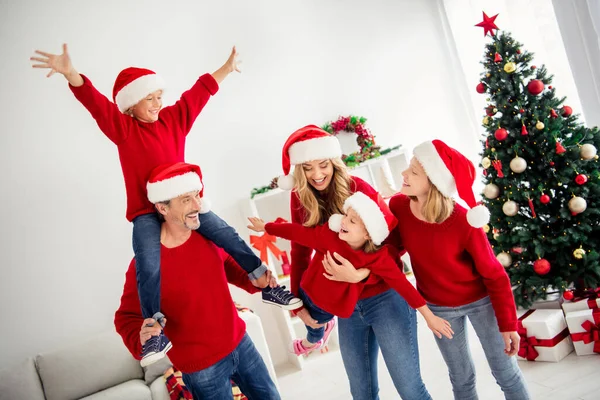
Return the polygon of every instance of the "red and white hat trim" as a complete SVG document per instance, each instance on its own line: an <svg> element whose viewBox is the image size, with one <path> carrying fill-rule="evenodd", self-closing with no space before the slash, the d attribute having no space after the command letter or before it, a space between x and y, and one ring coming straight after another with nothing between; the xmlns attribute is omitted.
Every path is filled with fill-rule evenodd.
<svg viewBox="0 0 600 400"><path fill-rule="evenodd" d="M425 171L426 174L434 186L446 197L452 197L457 190L454 178L452 174L440 156L432 141L425 141L413 149L413 154L419 162Z"/></svg>
<svg viewBox="0 0 600 400"><path fill-rule="evenodd" d="M341 157L342 153L338 139L332 135L330 136L325 136L297 142L290 146L289 151L290 164L296 165L315 160L337 158Z"/></svg>
<svg viewBox="0 0 600 400"><path fill-rule="evenodd" d="M156 74L148 74L139 77L123 87L115 96L115 101L120 111L124 113L133 106L150 94L156 91L164 89L165 83L163 79Z"/></svg>
<svg viewBox="0 0 600 400"><path fill-rule="evenodd" d="M170 200L175 198L183 194L193 191L202 191L203 185L198 174L194 172L186 172L186 173L155 182L148 182L147 187L148 199L154 204Z"/></svg>

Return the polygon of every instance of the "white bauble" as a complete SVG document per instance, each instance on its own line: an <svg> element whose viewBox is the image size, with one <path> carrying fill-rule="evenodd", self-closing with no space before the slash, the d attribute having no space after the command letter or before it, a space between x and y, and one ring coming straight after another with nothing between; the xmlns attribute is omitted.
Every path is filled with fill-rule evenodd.
<svg viewBox="0 0 600 400"><path fill-rule="evenodd" d="M525 171L527 167L527 163L526 160L520 157L517 156L511 160L510 165L511 170L516 173L521 173Z"/></svg>
<svg viewBox="0 0 600 400"><path fill-rule="evenodd" d="M494 199L498 197L500 190L498 186L492 183L485 185L483 193L486 198L490 199Z"/></svg>
<svg viewBox="0 0 600 400"><path fill-rule="evenodd" d="M519 207L517 203L511 200L507 201L503 205L502 209L506 216L515 216L518 212Z"/></svg>
<svg viewBox="0 0 600 400"><path fill-rule="evenodd" d="M597 153L597 149L591 144L585 144L581 146L580 151L581 158L585 160L589 160L594 158L595 157Z"/></svg>
<svg viewBox="0 0 600 400"><path fill-rule="evenodd" d="M577 214L581 213L586 210L587 206L587 204L586 200L580 197L575 196L569 201L568 206L571 212L575 214Z"/></svg>
<svg viewBox="0 0 600 400"><path fill-rule="evenodd" d="M506 268L510 266L512 263L512 258L509 254L505 252L501 252L496 256L498 261Z"/></svg>

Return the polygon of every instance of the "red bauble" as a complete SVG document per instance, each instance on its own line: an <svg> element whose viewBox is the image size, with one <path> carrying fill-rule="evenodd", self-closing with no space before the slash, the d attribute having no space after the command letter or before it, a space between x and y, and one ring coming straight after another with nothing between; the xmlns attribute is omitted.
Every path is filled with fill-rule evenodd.
<svg viewBox="0 0 600 400"><path fill-rule="evenodd" d="M549 203L551 199L549 195L545 194L542 194L540 197L540 202L543 204L547 204Z"/></svg>
<svg viewBox="0 0 600 400"><path fill-rule="evenodd" d="M531 65L531 69L533 70L537 68L534 64L532 67Z"/></svg>
<svg viewBox="0 0 600 400"><path fill-rule="evenodd" d="M506 139L508 135L508 134L507 130L503 128L500 128L495 131L495 137L498 141L502 141Z"/></svg>
<svg viewBox="0 0 600 400"><path fill-rule="evenodd" d="M519 49L517 49L516 52L517 54L521 54L521 50Z"/></svg>
<svg viewBox="0 0 600 400"><path fill-rule="evenodd" d="M526 111L524 109L520 109L519 111L520 113L524 113Z"/></svg>
<svg viewBox="0 0 600 400"><path fill-rule="evenodd" d="M569 301L573 299L574 297L574 295L572 291L566 291L563 293L563 297L564 299Z"/></svg>
<svg viewBox="0 0 600 400"><path fill-rule="evenodd" d="M552 86L548 86L548 90L549 88L550 90L554 88Z"/></svg>
<svg viewBox="0 0 600 400"><path fill-rule="evenodd" d="M552 160L549 164L550 166L554 166L555 164Z"/></svg>
<svg viewBox="0 0 600 400"><path fill-rule="evenodd" d="M569 106L563 106L562 111L562 116L564 117L568 117L572 115L572 108Z"/></svg>
<svg viewBox="0 0 600 400"><path fill-rule="evenodd" d="M577 184L582 185L586 183L588 179L586 175L582 174L580 174L576 176L575 181Z"/></svg>
<svg viewBox="0 0 600 400"><path fill-rule="evenodd" d="M530 93L534 95L539 95L544 89L544 84L542 81L533 79L535 80L532 80L528 83L527 88Z"/></svg>
<svg viewBox="0 0 600 400"><path fill-rule="evenodd" d="M534 262L534 263L533 267L535 272L540 275L544 275L550 272L551 266L549 262L545 259L539 259Z"/></svg>
<svg viewBox="0 0 600 400"><path fill-rule="evenodd" d="M485 89L485 85L481 82L476 86L476 91L481 94L485 93L486 87Z"/></svg>

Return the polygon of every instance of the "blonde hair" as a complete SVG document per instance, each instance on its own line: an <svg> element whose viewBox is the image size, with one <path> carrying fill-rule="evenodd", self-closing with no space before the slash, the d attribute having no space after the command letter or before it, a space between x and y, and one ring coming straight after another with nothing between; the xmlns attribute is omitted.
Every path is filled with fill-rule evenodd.
<svg viewBox="0 0 600 400"><path fill-rule="evenodd" d="M452 198L444 196L428 178L430 186L426 201L422 206L421 211L422 215L427 222L432 223L440 223L446 220L452 214L454 207L454 201ZM411 200L416 201L417 197L410 196Z"/></svg>
<svg viewBox="0 0 600 400"><path fill-rule="evenodd" d="M369 237L367 240L367 241L363 247L363 251L366 253L373 253L379 250L382 246L378 245L376 245L370 237L369 235Z"/></svg>
<svg viewBox="0 0 600 400"><path fill-rule="evenodd" d="M308 227L312 227L326 223L331 215L343 213L343 206L345 201L351 194L350 186L351 184L351 178L347 170L346 166L340 158L333 158L328 160L332 163L333 169L332 179L328 187L322 192L320 192L310 185L303 170L302 165L296 165L294 169L293 175L296 180L296 190L299 197L300 201L306 212L306 219L303 225Z"/></svg>

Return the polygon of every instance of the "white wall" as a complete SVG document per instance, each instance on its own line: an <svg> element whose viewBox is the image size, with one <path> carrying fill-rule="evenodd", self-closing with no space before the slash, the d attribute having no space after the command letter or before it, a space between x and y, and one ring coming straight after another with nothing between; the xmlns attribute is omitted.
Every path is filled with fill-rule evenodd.
<svg viewBox="0 0 600 400"><path fill-rule="evenodd" d="M115 76L122 68L132 65L153 68L170 83L165 102L171 103L203 73L218 68L236 43L244 61L242 74L228 78L198 119L188 141L187 160L203 166L207 190L216 211L247 236L240 210L252 187L262 186L281 173L280 148L289 133L307 123L321 124L342 114L358 114L370 118L368 124L383 147L400 143L409 146L437 136L460 148L473 145L472 123L457 93L456 71L448 48L438 1L324 1L283 2L278 0L210 2L118 1L90 2L59 0L49 2L0 0L0 46L2 50L0 108L3 125L0 137L0 205L4 215L0 253L0 311L4 321L0 343L0 367L101 330L112 329L113 314L118 305L125 271L131 258L131 226L125 219L125 195L116 149L101 133L88 113L74 99L60 75L47 80L41 70L32 70L29 59L35 48L58 53L62 42L68 42L75 68L88 75L99 90L110 95Z"/></svg>

